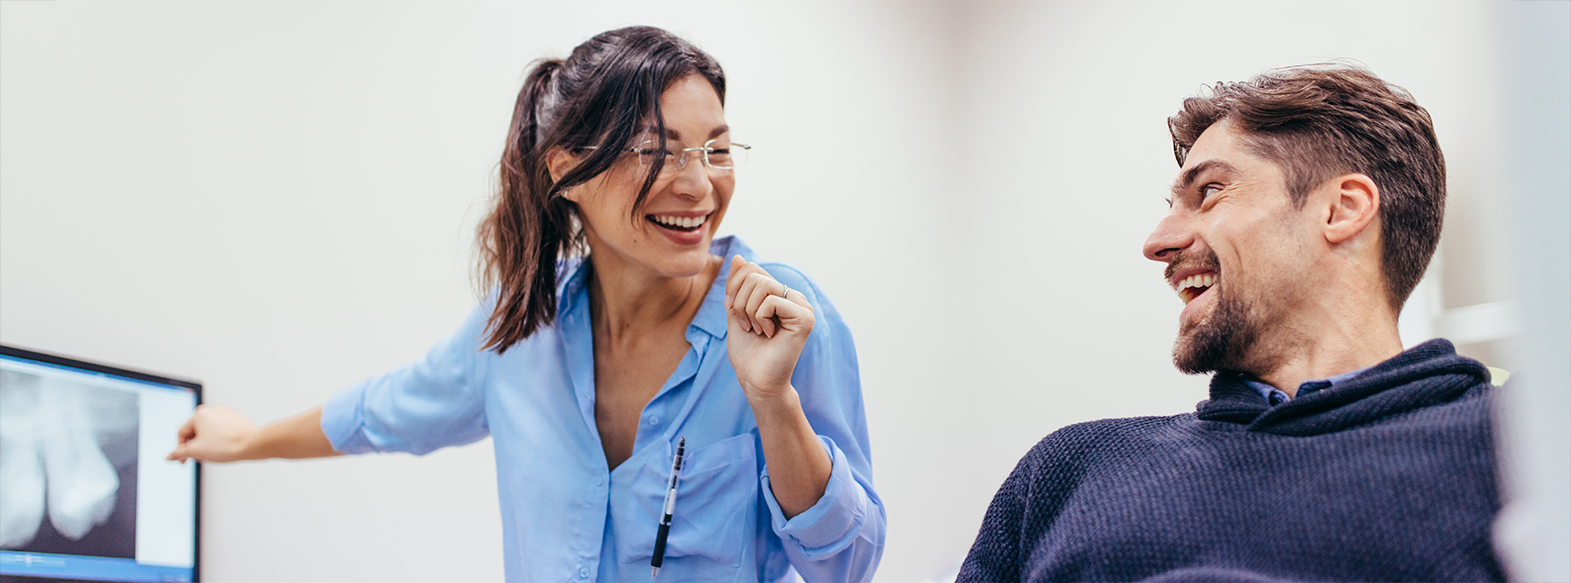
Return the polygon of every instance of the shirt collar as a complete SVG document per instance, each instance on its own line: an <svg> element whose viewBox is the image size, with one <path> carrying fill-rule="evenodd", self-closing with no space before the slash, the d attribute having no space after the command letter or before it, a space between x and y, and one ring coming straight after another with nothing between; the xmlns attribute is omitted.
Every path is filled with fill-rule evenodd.
<svg viewBox="0 0 1571 583"><path fill-rule="evenodd" d="M729 275L731 256L740 254L745 261L758 262L755 252L737 237L732 235L712 240L709 253L722 257L721 270L706 294L704 300L690 325L719 340L726 336L727 326L725 307L726 281ZM582 258L569 258L562 263L559 272L558 305L557 317L561 318L576 310L587 310L588 300L588 274L590 270L590 263Z"/></svg>
<svg viewBox="0 0 1571 583"><path fill-rule="evenodd" d="M556 314L558 321L577 309L587 309L588 298L587 293L587 279L590 263L581 257L575 257L564 260L559 267L558 278L557 300L558 304Z"/></svg>
<svg viewBox="0 0 1571 583"><path fill-rule="evenodd" d="M756 254L736 236L732 235L713 240L709 252L722 258L721 270L710 288L691 325L717 339L725 339L727 331L727 321L725 305L726 282L730 272L731 256L740 254L748 262L758 262Z"/></svg>
<svg viewBox="0 0 1571 583"><path fill-rule="evenodd" d="M1323 379L1310 380L1302 382L1299 386L1296 396L1303 396L1332 388L1338 384L1346 381L1369 369L1370 366ZM1259 393L1272 407L1293 399L1284 392L1264 382L1255 379L1243 373L1239 373L1239 378L1247 385Z"/></svg>

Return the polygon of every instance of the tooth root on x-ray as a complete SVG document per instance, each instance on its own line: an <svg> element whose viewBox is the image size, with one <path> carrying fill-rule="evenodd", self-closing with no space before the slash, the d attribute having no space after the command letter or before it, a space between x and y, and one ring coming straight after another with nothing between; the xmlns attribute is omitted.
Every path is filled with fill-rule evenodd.
<svg viewBox="0 0 1571 583"><path fill-rule="evenodd" d="M11 439L0 438L0 482L4 488L4 496L0 496L0 548L15 548L23 546L32 540L41 526L45 508L45 479L37 445L33 440Z"/></svg>
<svg viewBox="0 0 1571 583"><path fill-rule="evenodd" d="M0 371L0 489L4 490L0 498L0 548L18 548L30 542L37 535L45 510L45 478L39 450L39 403L37 377L6 371Z"/></svg>
<svg viewBox="0 0 1571 583"><path fill-rule="evenodd" d="M49 390L42 393L41 408L59 407L45 418L72 420L54 427L54 435L43 444L44 462L47 475L48 505L50 519L56 530L71 540L79 540L94 527L106 521L114 507L119 486L118 475L97 443L94 428L87 420L86 405L78 391Z"/></svg>

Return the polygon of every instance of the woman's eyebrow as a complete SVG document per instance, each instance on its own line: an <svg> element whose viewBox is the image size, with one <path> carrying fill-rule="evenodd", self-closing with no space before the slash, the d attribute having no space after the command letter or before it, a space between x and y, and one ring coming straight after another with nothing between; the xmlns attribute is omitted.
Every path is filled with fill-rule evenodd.
<svg viewBox="0 0 1571 583"><path fill-rule="evenodd" d="M726 124L721 124L710 131L707 139L713 139L728 132L730 127ZM679 131L667 126L666 131L666 136L667 140L681 141L681 135ZM639 128L640 132L646 134L656 134L658 128L650 125L644 125Z"/></svg>

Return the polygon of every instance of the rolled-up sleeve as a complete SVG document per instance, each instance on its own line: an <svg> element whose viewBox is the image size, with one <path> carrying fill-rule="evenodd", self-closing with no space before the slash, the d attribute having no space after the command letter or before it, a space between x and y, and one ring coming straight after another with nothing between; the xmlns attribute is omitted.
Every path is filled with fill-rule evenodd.
<svg viewBox="0 0 1571 583"><path fill-rule="evenodd" d="M777 279L808 296L815 309L816 323L791 379L800 395L804 413L832 460L832 471L823 496L809 509L787 520L773 495L766 466L761 473L762 491L770 512L773 530L780 538L790 562L806 581L870 581L881 557L885 539L886 516L883 505L873 486L867 428L854 343L849 330L834 307L816 286L794 268L776 264L765 266Z"/></svg>
<svg viewBox="0 0 1571 583"><path fill-rule="evenodd" d="M484 395L481 380L485 372L483 359L477 358L478 340L488 312L483 301L456 333L435 346L418 361L347 387L335 394L323 405L321 427L336 451L349 454L395 451L423 454L443 447L473 442L490 435L485 418Z"/></svg>
<svg viewBox="0 0 1571 583"><path fill-rule="evenodd" d="M820 436L832 458L833 468L824 494L814 506L787 520L772 493L766 468L761 478L764 496L770 512L773 530L780 536L791 562L807 581L865 581L870 579L878 563L883 548L885 516L870 483L865 482L850 470L843 452L828 437Z"/></svg>

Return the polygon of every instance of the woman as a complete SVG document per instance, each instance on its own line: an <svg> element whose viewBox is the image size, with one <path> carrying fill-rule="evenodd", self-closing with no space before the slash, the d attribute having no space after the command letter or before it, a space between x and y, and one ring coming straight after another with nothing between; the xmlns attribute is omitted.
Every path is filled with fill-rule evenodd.
<svg viewBox="0 0 1571 583"><path fill-rule="evenodd" d="M603 33L577 47L566 60L542 60L531 70L519 95L501 168L501 192L479 233L488 295L461 328L418 362L343 390L318 409L259 428L231 409L203 406L180 430L180 444L169 459L214 461L315 457L380 450L423 453L492 436L496 450L508 580L641 580L650 570L677 443L686 444L659 580L770 581L789 578L792 567L809 581L869 580L881 553L886 516L871 483L868 444L853 343L837 312L812 281L788 266L760 263L753 251L735 237L712 240L736 186L733 170L746 146L732 143L724 117L724 74L712 57L662 29L633 27Z"/></svg>

